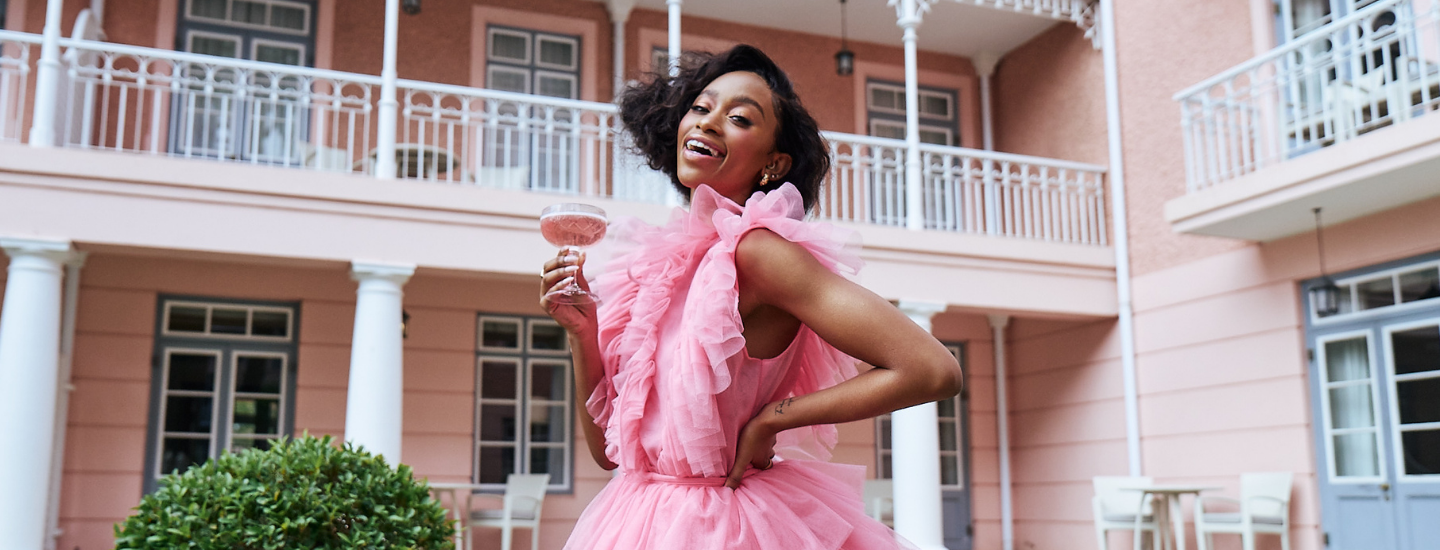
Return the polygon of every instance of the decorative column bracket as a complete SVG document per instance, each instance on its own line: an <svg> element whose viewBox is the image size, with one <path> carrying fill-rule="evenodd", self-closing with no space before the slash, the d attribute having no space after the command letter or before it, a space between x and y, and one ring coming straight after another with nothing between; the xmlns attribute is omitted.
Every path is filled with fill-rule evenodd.
<svg viewBox="0 0 1440 550"><path fill-rule="evenodd" d="M960 3L1018 13L1023 13L1059 21L1070 21L1076 24L1092 42L1092 46L1097 50L1102 49L1101 36L1098 30L1099 22L1096 16L1097 2L1093 0L955 0Z"/></svg>

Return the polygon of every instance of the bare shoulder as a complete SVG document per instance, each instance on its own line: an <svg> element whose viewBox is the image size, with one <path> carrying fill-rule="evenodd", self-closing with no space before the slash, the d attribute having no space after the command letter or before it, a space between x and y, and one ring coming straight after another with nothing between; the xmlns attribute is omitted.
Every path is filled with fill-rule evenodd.
<svg viewBox="0 0 1440 550"><path fill-rule="evenodd" d="M746 233L737 244L735 255L737 271L744 285L768 298L777 299L828 279L834 274L822 266L808 250L767 229L757 228Z"/></svg>

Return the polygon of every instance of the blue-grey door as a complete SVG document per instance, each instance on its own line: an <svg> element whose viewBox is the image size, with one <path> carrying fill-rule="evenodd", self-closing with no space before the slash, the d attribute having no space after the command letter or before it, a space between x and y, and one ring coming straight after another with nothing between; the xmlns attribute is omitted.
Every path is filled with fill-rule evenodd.
<svg viewBox="0 0 1440 550"><path fill-rule="evenodd" d="M1308 338L1313 357L1311 372L1323 529L1331 550L1428 550L1440 548L1440 273L1433 259L1381 267L1340 278L1342 311L1322 319L1307 313Z"/></svg>

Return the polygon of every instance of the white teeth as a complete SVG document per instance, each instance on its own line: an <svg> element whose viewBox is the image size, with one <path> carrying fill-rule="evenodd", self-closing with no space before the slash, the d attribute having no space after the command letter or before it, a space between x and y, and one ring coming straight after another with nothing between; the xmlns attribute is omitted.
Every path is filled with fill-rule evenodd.
<svg viewBox="0 0 1440 550"><path fill-rule="evenodd" d="M697 140L691 139L685 143L687 149L705 154L711 156L719 156L718 152L705 145L705 144Z"/></svg>

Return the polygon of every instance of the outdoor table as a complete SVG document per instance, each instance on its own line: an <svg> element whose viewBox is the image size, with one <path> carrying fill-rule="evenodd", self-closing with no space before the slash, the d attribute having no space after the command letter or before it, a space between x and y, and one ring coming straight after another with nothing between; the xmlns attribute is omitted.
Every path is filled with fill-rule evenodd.
<svg viewBox="0 0 1440 550"><path fill-rule="evenodd" d="M1157 485L1146 487L1128 487L1120 490L1142 492L1139 510L1143 510L1144 501L1147 496L1152 497L1152 511L1159 541L1157 550L1185 550L1184 523L1180 499L1182 494L1193 494L1198 497L1201 492L1221 489L1221 487L1210 486ZM1139 528L1143 517L1143 513L1136 513L1135 547L1139 548L1141 532ZM1173 504L1174 518L1170 517Z"/></svg>
<svg viewBox="0 0 1440 550"><path fill-rule="evenodd" d="M471 514L470 503L470 495L481 489L481 485L468 483L430 482L430 488L437 496L442 493L448 495L451 503L449 509L457 522L455 540L457 549L464 548L464 538L467 534ZM440 503L444 503L443 497Z"/></svg>

